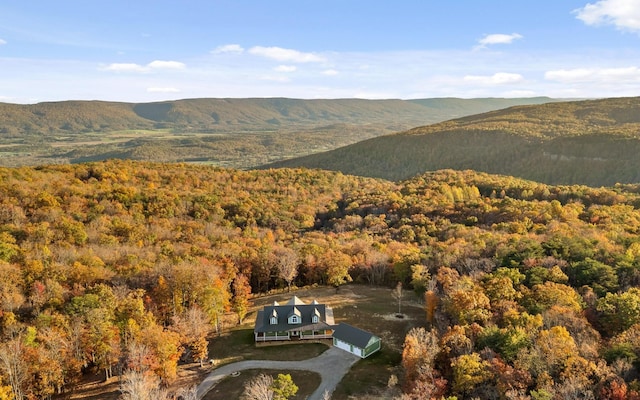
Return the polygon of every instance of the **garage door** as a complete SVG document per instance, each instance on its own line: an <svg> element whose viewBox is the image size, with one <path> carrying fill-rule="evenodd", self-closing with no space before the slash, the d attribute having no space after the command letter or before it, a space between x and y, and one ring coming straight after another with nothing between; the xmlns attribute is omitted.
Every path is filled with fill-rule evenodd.
<svg viewBox="0 0 640 400"><path fill-rule="evenodd" d="M336 346L339 348L344 350L348 352L351 352L351 348L350 344L347 343L338 339L336 339Z"/></svg>

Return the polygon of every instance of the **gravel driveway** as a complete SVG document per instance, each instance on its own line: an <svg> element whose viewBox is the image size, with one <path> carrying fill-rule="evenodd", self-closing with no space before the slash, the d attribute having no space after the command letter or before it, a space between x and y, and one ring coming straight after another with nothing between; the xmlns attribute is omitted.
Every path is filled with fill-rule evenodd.
<svg viewBox="0 0 640 400"><path fill-rule="evenodd" d="M200 399L215 386L215 384L233 372L249 369L305 370L319 373L321 377L321 381L320 385L308 398L308 400L321 400L325 391L332 393L335 388L354 363L361 358L335 347L331 347L316 358L300 361L284 361L252 360L242 361L222 366L209 374L197 388L197 398Z"/></svg>

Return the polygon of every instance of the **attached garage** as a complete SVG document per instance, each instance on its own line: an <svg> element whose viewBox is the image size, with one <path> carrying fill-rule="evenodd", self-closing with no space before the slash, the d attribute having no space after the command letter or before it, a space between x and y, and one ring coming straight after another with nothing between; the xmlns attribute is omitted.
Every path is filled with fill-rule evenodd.
<svg viewBox="0 0 640 400"><path fill-rule="evenodd" d="M333 342L334 346L363 358L365 358L379 350L381 346L380 338L371 333L345 323L341 323L336 326L333 335Z"/></svg>

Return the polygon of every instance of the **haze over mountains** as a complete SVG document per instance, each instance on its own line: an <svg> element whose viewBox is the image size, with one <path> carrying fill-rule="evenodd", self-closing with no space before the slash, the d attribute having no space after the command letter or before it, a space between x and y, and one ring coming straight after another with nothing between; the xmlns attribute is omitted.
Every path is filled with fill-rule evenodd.
<svg viewBox="0 0 640 400"><path fill-rule="evenodd" d="M0 104L0 164L6 166L85 162L112 158L168 162L191 162L238 168L303 167L336 170L348 174L381 178L397 181L430 171L444 169L471 170L519 177L549 184L580 184L598 186L640 182L640 97L579 101L559 101L548 98L490 99L363 100L357 99L309 100L279 98L257 99L197 99L138 104L91 101L73 101L28 105Z"/></svg>
<svg viewBox="0 0 640 400"><path fill-rule="evenodd" d="M0 129L1 133L20 134L39 133L43 134L60 133L76 133L125 129L149 129L160 128L221 130L243 126L248 129L269 128L283 124L308 126L336 123L350 123L354 124L402 121L406 124L431 122L508 107L513 105L546 103L554 100L544 97L515 99L459 99L455 98L404 100L324 99L320 100L310 100L279 98L230 99L191 99L150 103L125 103L94 101L70 101L41 103L26 105L0 103Z"/></svg>
<svg viewBox="0 0 640 400"><path fill-rule="evenodd" d="M417 128L404 132L371 139L335 150L269 165L273 167L303 167L335 170L350 174L396 180L406 179L420 173L443 169L472 170L520 177L550 184L581 184L597 186L640 182L640 98L620 98L614 99L552 103L541 105L519 106Z"/></svg>
<svg viewBox="0 0 640 400"><path fill-rule="evenodd" d="M197 99L136 104L95 101L71 101L25 105L0 103L0 165L8 166L82 162L113 158L169 162L199 162L239 168L254 167L265 163L332 149L367 139L457 117L479 113L519 104L539 104L555 100L542 97L518 99L472 99L372 100L348 99L324 100L305 100L280 98L256 99Z"/></svg>

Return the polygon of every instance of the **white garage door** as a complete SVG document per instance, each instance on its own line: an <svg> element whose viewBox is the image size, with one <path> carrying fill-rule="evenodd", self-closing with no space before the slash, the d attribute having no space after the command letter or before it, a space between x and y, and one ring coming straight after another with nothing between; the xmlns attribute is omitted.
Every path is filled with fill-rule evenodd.
<svg viewBox="0 0 640 400"><path fill-rule="evenodd" d="M335 339L335 345L339 348L348 352L359 356L362 357L362 349L359 348L355 346L353 346L346 342L342 341L338 339Z"/></svg>
<svg viewBox="0 0 640 400"><path fill-rule="evenodd" d="M336 346L339 348L344 350L348 352L351 352L351 348L350 344L347 343L338 339L336 339Z"/></svg>

